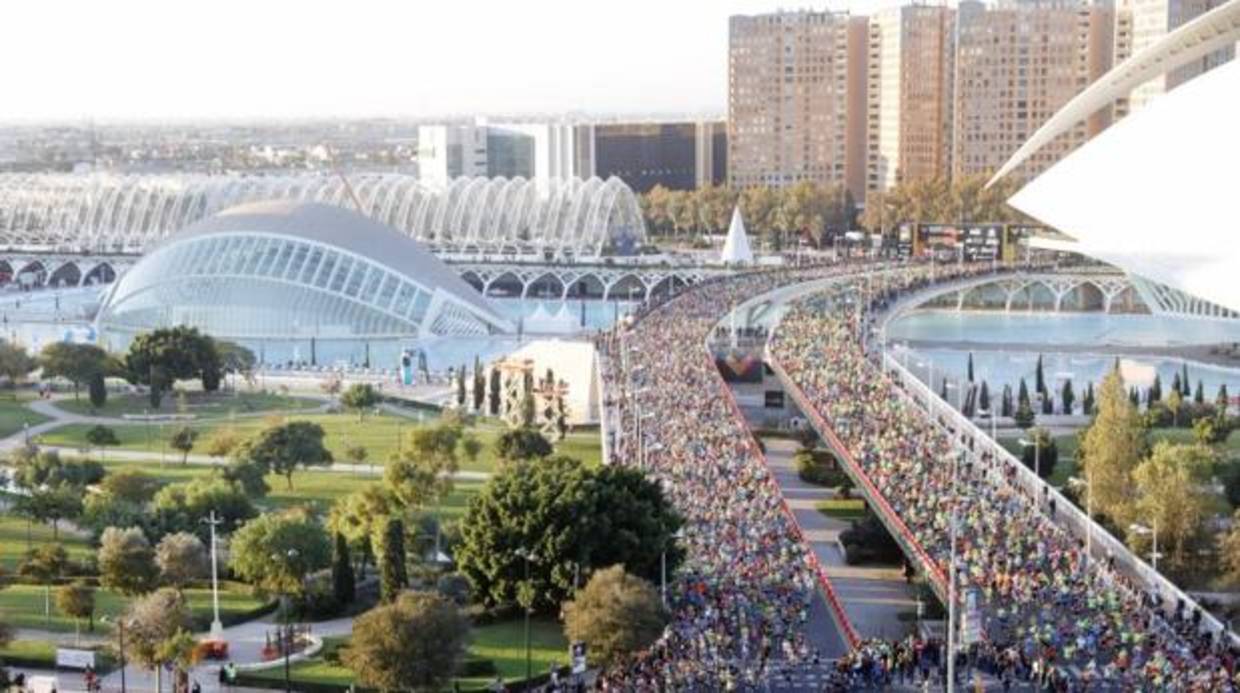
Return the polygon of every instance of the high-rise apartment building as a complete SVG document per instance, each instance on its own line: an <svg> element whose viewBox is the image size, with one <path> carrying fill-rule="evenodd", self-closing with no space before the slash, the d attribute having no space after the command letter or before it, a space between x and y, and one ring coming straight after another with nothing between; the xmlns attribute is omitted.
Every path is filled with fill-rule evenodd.
<svg viewBox="0 0 1240 693"><path fill-rule="evenodd" d="M879 11L869 18L868 30L866 187L868 191L884 191L900 183L946 176L950 173L955 45L955 10L940 6L908 5Z"/></svg>
<svg viewBox="0 0 1240 693"><path fill-rule="evenodd" d="M822 183L845 183L856 198L863 198L865 186L865 80L866 19L838 13L803 10L729 18L729 80L728 167L730 184L737 187L760 185L784 186L803 181Z"/></svg>
<svg viewBox="0 0 1240 693"><path fill-rule="evenodd" d="M958 16L952 170L955 177L994 172L1043 123L1065 103L1108 69L1115 25L1111 7L1053 0L1009 0L988 7L974 0L960 2ZM1036 175L1106 126L1106 117L1100 116L1084 121L1038 152L1020 171L1026 176Z"/></svg>
<svg viewBox="0 0 1240 693"><path fill-rule="evenodd" d="M1226 0L1118 0L1115 13L1115 63L1126 59L1186 22L1222 4ZM1168 72L1134 89L1128 99L1117 102L1115 112L1117 118L1140 108L1167 91L1234 57L1235 47L1230 47L1212 53L1193 63Z"/></svg>

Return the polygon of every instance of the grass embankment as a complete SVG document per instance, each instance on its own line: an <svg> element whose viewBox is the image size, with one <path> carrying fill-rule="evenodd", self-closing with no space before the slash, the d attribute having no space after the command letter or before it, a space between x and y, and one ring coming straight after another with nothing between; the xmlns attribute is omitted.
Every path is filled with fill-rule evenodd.
<svg viewBox="0 0 1240 693"><path fill-rule="evenodd" d="M13 627L72 633L75 629L74 620L60 613L55 604L55 587L52 588L50 616L45 616L44 606L45 588L39 585L23 584L12 584L0 591L0 619ZM220 602L221 620L227 623L234 622L264 607L266 602L253 594L246 585L221 581ZM124 611L131 598L107 589L98 589L95 593L96 606L95 633L108 632L109 626L99 621L101 616L115 617ZM185 590L186 598L198 628L205 628L212 618L212 598L210 588L190 588ZM81 633L87 634L88 623L82 622Z"/></svg>
<svg viewBox="0 0 1240 693"><path fill-rule="evenodd" d="M33 398L24 393L10 391L0 394L0 439L21 432L26 425L34 426L49 420L47 417L28 408L25 403Z"/></svg>
<svg viewBox="0 0 1240 693"><path fill-rule="evenodd" d="M56 400L55 406L64 411L78 415L119 418L126 416L186 414L199 419L215 419L249 415L275 411L293 411L316 408L324 403L320 400L276 393L261 392L215 393L187 392L185 396L185 408L181 410L178 397L174 395L165 396L159 408L152 410L148 398L140 395L112 394L103 407L95 408L83 392L81 397Z"/></svg>
<svg viewBox="0 0 1240 693"><path fill-rule="evenodd" d="M319 424L325 431L325 444L337 461L348 462L346 450L359 445L367 449L367 462L380 466L401 448L403 439L419 425L432 425L430 420L420 424L414 419L384 412L367 416L361 423L354 414L296 414L281 418L289 420L308 421ZM103 451L102 456L106 459L110 453L119 450L129 450L165 453L169 462L179 461L181 454L167 445L170 437L185 424L179 422L117 424L114 428L120 443ZM199 439L193 454L203 454L212 435L222 429L232 428L241 438L254 435L270 423L269 417L248 417L232 421L222 420L190 422L189 426L199 432ZM461 456L461 469L469 471L494 471L498 463L495 453L495 442L505 429L498 425L487 422L467 429L467 433L476 436L483 448L477 460L471 461ZM598 432L572 433L556 445L556 453L580 459L590 467L601 464L601 445ZM83 424L72 424L45 433L37 439L44 444L90 449L85 434L94 426Z"/></svg>

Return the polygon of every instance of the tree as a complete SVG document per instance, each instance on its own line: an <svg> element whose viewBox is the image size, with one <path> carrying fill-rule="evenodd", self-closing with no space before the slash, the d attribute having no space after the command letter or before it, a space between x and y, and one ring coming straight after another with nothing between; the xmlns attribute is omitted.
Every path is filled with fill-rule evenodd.
<svg viewBox="0 0 1240 693"><path fill-rule="evenodd" d="M44 586L45 598L45 618L50 620L51 585L66 571L69 561L66 551L60 544L44 544L27 553L26 557L18 567L17 574Z"/></svg>
<svg viewBox="0 0 1240 693"><path fill-rule="evenodd" d="M50 524L53 530L53 539L59 541L58 530L60 520L77 518L81 513L83 508L81 487L71 485L56 485L36 488L23 497L19 497L14 507L17 513L34 521Z"/></svg>
<svg viewBox="0 0 1240 693"><path fill-rule="evenodd" d="M259 464L269 472L284 475L289 490L293 489L292 476L298 466L324 466L331 463L333 457L323 444L324 430L320 425L307 421L294 421L266 428L245 444L243 456Z"/></svg>
<svg viewBox="0 0 1240 693"><path fill-rule="evenodd" d="M529 588L535 609L554 609L573 591L575 575L588 575L593 568L622 564L639 576L655 579L660 573L660 558L666 551L668 570L673 570L682 556L673 538L682 521L656 483L638 471L618 466L590 470L576 460L552 456L537 463L521 462L505 467L489 481L471 503L461 524L461 538L454 555L461 573L469 579L479 600L491 607L516 602L521 585L525 583L525 561L518 552L531 552Z"/></svg>
<svg viewBox="0 0 1240 693"><path fill-rule="evenodd" d="M262 465L245 458L232 458L222 470L222 477L237 488L245 495L252 498L263 498L269 493L270 488L266 481L266 473Z"/></svg>
<svg viewBox="0 0 1240 693"><path fill-rule="evenodd" d="M1179 427L1179 415L1183 405L1183 400L1180 388L1173 388L1167 398L1166 403L1167 410L1171 412L1172 416L1172 423L1173 427Z"/></svg>
<svg viewBox="0 0 1240 693"><path fill-rule="evenodd" d="M93 632L93 617L96 608L95 589L83 580L77 580L58 588L56 595L56 606L60 612L74 619L75 623L75 643L80 634L80 624L83 619L88 620L88 630Z"/></svg>
<svg viewBox="0 0 1240 693"><path fill-rule="evenodd" d="M1230 404L1230 400L1228 390L1225 383L1221 383L1215 399L1215 404L1220 416L1224 416Z"/></svg>
<svg viewBox="0 0 1240 693"><path fill-rule="evenodd" d="M485 389L486 385L481 363L480 358L475 355L475 360L473 373L472 394L473 399L472 403L474 411L481 412L484 404L485 396Z"/></svg>
<svg viewBox="0 0 1240 693"><path fill-rule="evenodd" d="M521 427L508 430L501 434L496 442L496 454L499 459L509 462L532 460L544 458L551 454L553 450L551 443L537 430L531 427Z"/></svg>
<svg viewBox="0 0 1240 693"><path fill-rule="evenodd" d="M227 374L238 374L247 377L251 374L256 363L256 357L251 350L234 342L226 340L215 340L214 344L219 366L221 372Z"/></svg>
<svg viewBox="0 0 1240 693"><path fill-rule="evenodd" d="M1147 394L1147 404L1149 405L1162 400L1162 388L1160 375L1156 373Z"/></svg>
<svg viewBox="0 0 1240 693"><path fill-rule="evenodd" d="M1028 400L1021 401L1013 415L1014 422L1019 428L1026 429L1031 428L1035 421L1036 416Z"/></svg>
<svg viewBox="0 0 1240 693"><path fill-rule="evenodd" d="M108 373L109 362L108 354L101 348L92 344L61 342L53 342L44 347L38 358L38 365L42 368L42 378L64 378L73 384L75 400L79 399L79 387L97 377L101 380Z"/></svg>
<svg viewBox="0 0 1240 693"><path fill-rule="evenodd" d="M456 398L458 407L464 410L466 399L466 371L463 363L456 375Z"/></svg>
<svg viewBox="0 0 1240 693"><path fill-rule="evenodd" d="M109 527L101 534L98 558L101 586L129 595L146 593L155 587L158 569L154 560L154 552L142 531L137 526L124 529Z"/></svg>
<svg viewBox="0 0 1240 693"><path fill-rule="evenodd" d="M1091 380L1088 384L1082 400L1082 413L1088 416L1092 416L1094 414L1095 406L1095 397L1093 384Z"/></svg>
<svg viewBox="0 0 1240 693"><path fill-rule="evenodd" d="M1240 583L1240 509L1236 509L1233 513L1229 531L1219 539L1219 553L1226 570L1227 577L1231 584Z"/></svg>
<svg viewBox="0 0 1240 693"><path fill-rule="evenodd" d="M972 352L969 352L967 362L967 372L966 376L969 383L974 383L974 371L973 356Z"/></svg>
<svg viewBox="0 0 1240 693"><path fill-rule="evenodd" d="M1093 484L1093 501L1098 511L1113 518L1126 508L1131 498L1131 475L1147 449L1146 434L1139 413L1125 396L1122 378L1118 370L1112 370L1103 380L1099 389L1097 411L1094 420L1084 434L1078 455Z"/></svg>
<svg viewBox="0 0 1240 693"><path fill-rule="evenodd" d="M443 691L460 664L464 655L469 632L469 623L452 602L439 595L428 592L405 593L394 603L376 608L358 617L354 623L350 643L342 652L341 661L355 673L360 684L386 691Z"/></svg>
<svg viewBox="0 0 1240 693"><path fill-rule="evenodd" d="M365 412L379 404L379 395L372 385L368 383L353 383L341 393L340 400L342 405L357 412L359 423L363 421Z"/></svg>
<svg viewBox="0 0 1240 693"><path fill-rule="evenodd" d="M1193 395L1193 402L1198 405L1203 405L1205 402L1204 383L1199 379Z"/></svg>
<svg viewBox="0 0 1240 693"><path fill-rule="evenodd" d="M334 545L332 569L333 596L338 604L343 605L352 603L356 597L356 580L347 539L343 533L337 532L334 535Z"/></svg>
<svg viewBox="0 0 1240 693"><path fill-rule="evenodd" d="M1150 457L1140 464L1132 474L1136 495L1132 518L1158 524L1160 550L1169 548L1172 568L1183 571L1190 568L1194 559L1187 548L1201 540L1207 520L1220 505L1219 497L1210 489L1209 483L1216 460L1215 453L1206 446L1174 444L1161 440L1155 444ZM1128 538L1135 551L1143 549L1144 537L1133 532Z"/></svg>
<svg viewBox="0 0 1240 693"><path fill-rule="evenodd" d="M1046 428L1035 428L1028 431L1032 445L1024 445L1021 456L1022 462L1030 469L1035 471L1041 479L1048 479L1053 473L1058 460L1058 453L1057 444L1054 438Z"/></svg>
<svg viewBox="0 0 1240 693"><path fill-rule="evenodd" d="M359 557L359 573L364 565L375 556L373 541L388 516L400 510L399 504L387 489L379 485L369 485L336 501L333 505L327 519L327 527L334 533L342 534L348 541L352 550Z"/></svg>
<svg viewBox="0 0 1240 693"><path fill-rule="evenodd" d="M209 559L206 548L199 536L186 532L177 532L163 537L155 548L155 561L163 583L180 590L194 581L202 579L209 575Z"/></svg>
<svg viewBox="0 0 1240 693"><path fill-rule="evenodd" d="M108 395L104 375L100 373L92 375L88 381L88 393L91 404L95 409L102 409L106 404Z"/></svg>
<svg viewBox="0 0 1240 693"><path fill-rule="evenodd" d="M1073 412L1073 407L1075 399L1075 395L1071 379L1066 379L1062 387L1061 400L1062 413L1065 415L1071 415Z"/></svg>
<svg viewBox="0 0 1240 693"><path fill-rule="evenodd" d="M408 443L389 462L384 471L384 481L397 501L409 508L417 508L431 502L437 502L450 493L453 487L453 477L459 469L457 450L464 431L453 423L442 423L436 426L416 428L409 436Z"/></svg>
<svg viewBox="0 0 1240 693"><path fill-rule="evenodd" d="M490 370L488 387L489 393L489 406L488 410L491 416L498 416L501 403L501 379L500 372L495 367Z"/></svg>
<svg viewBox="0 0 1240 693"><path fill-rule="evenodd" d="M460 444L461 450L465 455L467 460L471 463L476 463L483 448L482 443L473 434L463 436Z"/></svg>
<svg viewBox="0 0 1240 693"><path fill-rule="evenodd" d="M1012 393L1010 385L1005 384L1002 391L1001 402L1001 408L1000 415L1003 417L1012 417L1014 409L1013 408Z"/></svg>
<svg viewBox="0 0 1240 693"><path fill-rule="evenodd" d="M101 451L106 446L112 446L119 445L120 442L114 430L107 426L100 424L94 426L88 430L85 436L87 442Z"/></svg>
<svg viewBox="0 0 1240 693"><path fill-rule="evenodd" d="M304 590L304 579L310 573L330 566L331 540L322 525L303 512L294 510L281 513L264 514L247 523L234 533L231 543L230 566L237 575L266 592L300 595Z"/></svg>
<svg viewBox="0 0 1240 693"><path fill-rule="evenodd" d="M383 525L382 530L375 538L375 550L380 576L380 590L382 602L393 603L408 584L407 568L406 564L407 558L404 538L405 530L403 521L396 517L389 516Z"/></svg>
<svg viewBox="0 0 1240 693"><path fill-rule="evenodd" d="M37 368L38 362L21 347L0 338L0 374L8 378L10 385L14 386L23 380L29 373Z"/></svg>
<svg viewBox="0 0 1240 693"><path fill-rule="evenodd" d="M1182 362L1182 377L1180 377L1181 389L1181 394L1184 399L1191 397L1191 383L1186 362Z"/></svg>
<svg viewBox="0 0 1240 693"><path fill-rule="evenodd" d="M659 639L669 619L657 591L651 583L626 573L621 565L601 570L594 574L586 585L565 607L565 632L570 641L587 641L599 665L605 668L615 665L631 654L643 650Z"/></svg>
<svg viewBox="0 0 1240 693"><path fill-rule="evenodd" d="M994 413L990 409L991 404L989 391L987 382L983 381L980 386L979 405L980 410L990 413L993 417Z"/></svg>
<svg viewBox="0 0 1240 693"><path fill-rule="evenodd" d="M187 463L189 454L192 450L199 435L198 431L188 426L184 426L173 433L169 441L169 446L183 453L183 457L182 461L183 465Z"/></svg>
<svg viewBox="0 0 1240 693"><path fill-rule="evenodd" d="M1213 445L1222 442L1227 432L1226 429L1221 429L1218 425L1217 419L1213 419L1209 417L1203 417L1194 421L1193 428L1193 437L1195 442L1202 445Z"/></svg>
<svg viewBox="0 0 1240 693"><path fill-rule="evenodd" d="M151 501L160 488L159 480L143 472L132 469L121 469L106 476L100 485L102 491L118 499L139 505L143 505Z"/></svg>
<svg viewBox="0 0 1240 693"><path fill-rule="evenodd" d="M1044 396L1048 395L1048 390L1046 386L1044 375L1043 358L1041 354L1039 354L1037 359L1035 371L1035 390L1037 394Z"/></svg>
<svg viewBox="0 0 1240 693"><path fill-rule="evenodd" d="M205 452L209 457L225 457L233 454L244 441L239 432L230 426L221 428L214 432L207 441Z"/></svg>
<svg viewBox="0 0 1240 693"><path fill-rule="evenodd" d="M185 649L180 634L188 633L192 626L191 614L183 594L171 588L163 588L132 601L123 618L127 622L124 630L124 651L129 661L160 675L164 666L180 658Z"/></svg>
<svg viewBox="0 0 1240 693"><path fill-rule="evenodd" d="M188 531L204 538L209 532L201 521L212 513L223 522L218 529L225 533L235 532L241 524L257 515L257 511L249 497L242 489L226 480L216 477L202 476L187 482L171 484L159 490L153 500L152 508L166 531Z"/></svg>
<svg viewBox="0 0 1240 693"><path fill-rule="evenodd" d="M130 382L150 386L152 406L158 408L163 393L169 389L176 380L200 378L206 391L215 389L207 386L213 383L217 386L220 369L219 358L213 339L194 328L181 325L170 328L160 328L151 332L138 334L131 343L124 359L124 371Z"/></svg>
<svg viewBox="0 0 1240 693"><path fill-rule="evenodd" d="M106 492L88 494L83 503L83 511L77 522L82 528L90 531L94 542L98 543L104 531L109 527L121 527L142 526L149 523L150 517L145 505L121 498Z"/></svg>

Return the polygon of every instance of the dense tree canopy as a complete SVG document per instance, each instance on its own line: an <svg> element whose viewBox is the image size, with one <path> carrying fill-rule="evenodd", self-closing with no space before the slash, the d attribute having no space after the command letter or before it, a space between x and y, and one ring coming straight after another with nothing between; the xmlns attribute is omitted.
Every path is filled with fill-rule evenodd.
<svg viewBox="0 0 1240 693"><path fill-rule="evenodd" d="M237 456L257 463L269 472L284 475L289 489L293 488L292 475L299 466L305 467L326 465L332 463L332 456L323 443L325 432L319 424L308 421L293 421L279 425L271 426L262 430L252 439L244 443L237 451Z"/></svg>
<svg viewBox="0 0 1240 693"><path fill-rule="evenodd" d="M488 605L513 603L524 577L524 561L518 552L525 551L533 555L530 570L535 609L555 608L572 591L578 572L584 580L593 569L621 563L637 575L654 579L658 574L661 553L667 549L669 570L675 567L681 555L672 538L682 522L658 486L636 471L618 467L591 470L575 460L554 457L534 463L518 463L497 474L471 502L461 528L461 541L455 556L461 572L469 578L476 594Z"/></svg>
<svg viewBox="0 0 1240 693"><path fill-rule="evenodd" d="M137 335L131 343L124 360L125 375L132 382L150 386L153 393L163 393L177 380L201 379L205 390L210 391L212 381L217 385L221 366L213 339L192 327L179 326L171 328L163 328ZM158 406L157 396L152 394L152 404Z"/></svg>
<svg viewBox="0 0 1240 693"><path fill-rule="evenodd" d="M203 476L190 481L167 485L159 490L154 498L153 509L161 529L166 532L187 531L204 538L207 531L201 521L213 511L222 522L219 530L228 533L235 531L241 524L257 515L257 511L250 499L243 490L223 479L217 477Z"/></svg>
<svg viewBox="0 0 1240 693"><path fill-rule="evenodd" d="M230 566L241 578L270 593L302 594L304 588L305 577L312 572L329 567L332 549L329 537L321 523L301 511L288 511L265 514L245 524L232 536Z"/></svg>
<svg viewBox="0 0 1240 693"><path fill-rule="evenodd" d="M628 574L618 565L603 569L593 575L585 586L565 605L564 616L566 634L570 640L588 642L593 661L604 667L616 664L629 654L640 651L654 643L662 633L667 623L668 615L654 586L646 580Z"/></svg>
<svg viewBox="0 0 1240 693"><path fill-rule="evenodd" d="M1079 453L1093 486L1093 502L1097 510L1114 518L1119 518L1132 498L1132 472L1143 457L1147 448L1146 432L1136 408L1126 394L1120 373L1116 368L1104 378L1098 391L1097 412L1093 422L1084 435Z"/></svg>
<svg viewBox="0 0 1240 693"><path fill-rule="evenodd" d="M134 527L123 529L109 526L101 535L98 562L100 574L100 583L103 587L116 590L124 594L140 594L151 590L155 585L157 574L153 549L140 528Z"/></svg>
<svg viewBox="0 0 1240 693"><path fill-rule="evenodd" d="M75 400L77 399L80 386L88 382L94 377L110 375L115 367L108 355L102 348L92 344L61 342L52 342L44 347L39 356L38 360L44 378L60 377L69 381L73 384Z"/></svg>
<svg viewBox="0 0 1240 693"><path fill-rule="evenodd" d="M429 591L403 594L395 603L375 608L355 620L350 644L342 653L342 661L357 674L359 684L386 691L437 691L444 690L464 656L470 625L451 601Z"/></svg>

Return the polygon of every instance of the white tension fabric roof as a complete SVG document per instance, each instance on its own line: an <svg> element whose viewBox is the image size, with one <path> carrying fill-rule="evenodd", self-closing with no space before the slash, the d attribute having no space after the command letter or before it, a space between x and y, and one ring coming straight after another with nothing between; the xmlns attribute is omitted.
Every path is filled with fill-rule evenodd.
<svg viewBox="0 0 1240 693"><path fill-rule="evenodd" d="M1233 61L1193 79L1115 124L1038 177L1009 200L1010 205L1076 238L1079 252L1240 312L1240 225L1234 206L1240 189L1240 63Z"/></svg>
<svg viewBox="0 0 1240 693"><path fill-rule="evenodd" d="M553 181L545 189L524 178L456 178L444 186L432 185L405 174L362 174L349 176L348 185L340 177L327 175L233 176L183 175L127 176L101 175L0 175L0 245L94 252L141 252L192 223L239 204L268 200L318 202L361 211L373 220L395 228L440 252L549 253L555 256L591 257L632 252L647 236L635 193L618 178Z"/></svg>

